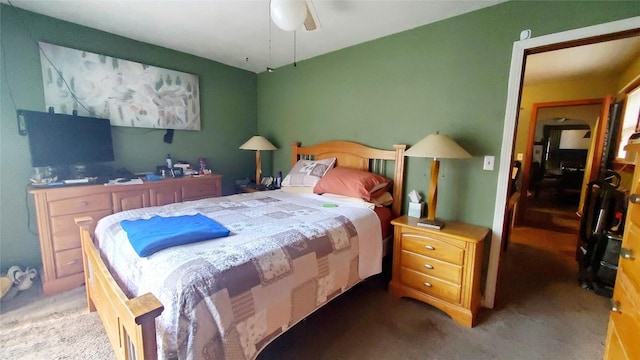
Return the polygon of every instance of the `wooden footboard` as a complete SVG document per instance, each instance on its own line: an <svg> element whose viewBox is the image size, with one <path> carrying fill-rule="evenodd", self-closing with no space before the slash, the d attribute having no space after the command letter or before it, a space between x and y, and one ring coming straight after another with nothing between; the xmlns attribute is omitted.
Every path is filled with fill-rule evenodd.
<svg viewBox="0 0 640 360"><path fill-rule="evenodd" d="M89 229L94 220L90 217L79 217L74 220L80 228L87 299L89 312L97 310L116 355L117 359L130 360L128 359L144 360L157 359L157 349L155 325L155 320L165 308L153 294L149 293L130 299L125 295L111 275L101 258L99 251L94 244Z"/></svg>

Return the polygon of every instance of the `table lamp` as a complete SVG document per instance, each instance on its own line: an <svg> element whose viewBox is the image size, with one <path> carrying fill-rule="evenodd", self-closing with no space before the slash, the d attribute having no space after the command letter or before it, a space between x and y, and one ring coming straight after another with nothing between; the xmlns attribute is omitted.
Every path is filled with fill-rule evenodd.
<svg viewBox="0 0 640 360"><path fill-rule="evenodd" d="M256 185L259 185L261 182L261 163L260 150L276 150L277 148L265 138L261 136L254 136L238 148L245 150L256 150Z"/></svg>
<svg viewBox="0 0 640 360"><path fill-rule="evenodd" d="M418 225L436 229L440 229L444 226L444 222L436 219L437 191L439 167L439 158L471 158L470 154L447 136L437 132L427 136L411 147L405 152L405 156L414 157L424 157L433 158L431 165L431 173L428 197L428 214L426 219L421 219L418 223Z"/></svg>

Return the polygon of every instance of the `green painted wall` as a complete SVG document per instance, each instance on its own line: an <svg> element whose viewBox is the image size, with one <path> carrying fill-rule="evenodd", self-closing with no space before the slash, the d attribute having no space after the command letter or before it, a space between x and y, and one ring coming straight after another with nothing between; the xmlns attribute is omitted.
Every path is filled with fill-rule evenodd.
<svg viewBox="0 0 640 360"><path fill-rule="evenodd" d="M500 156L512 47L522 30L531 29L534 37L640 15L638 1L556 1L552 2L512 1L300 62L297 67L289 66L258 75L258 133L268 136L281 149L273 153L273 171L290 169L290 144L298 140L304 145L332 139L354 140L371 146L389 148L396 143L413 144L425 136L436 131L449 135L474 156L471 160L442 160L440 171L437 216L446 219L456 219L486 226L492 226L496 194L498 162L494 171L482 171L483 155L496 155L496 163ZM428 190L429 160L408 157L406 190L416 189L424 194Z"/></svg>
<svg viewBox="0 0 640 360"><path fill-rule="evenodd" d="M0 7L0 34L2 43L1 82L0 141L0 271L5 271L10 265L35 266L41 263L35 215L32 197L26 194L26 186L32 171L27 138L17 135L16 109L44 111L44 100L37 40L198 75L200 84L202 131L175 131L173 144L163 143L164 130L114 127L115 166L127 168L132 171L154 171L156 165L162 165L168 152L175 160L183 159L195 163L199 157L205 157L214 171L223 175L223 193L232 193L236 179L250 177L254 172L254 153L237 149L241 144L256 133L256 104L257 78L256 74L186 54L24 11L20 11L3 4Z"/></svg>
<svg viewBox="0 0 640 360"><path fill-rule="evenodd" d="M200 156L206 157L214 170L224 175L224 193L232 192L234 179L252 176L254 153L238 150L238 146L256 132L266 136L281 149L264 155L264 174L290 168L290 145L294 140L309 144L332 139L345 139L385 148L395 143L413 144L428 134L438 130L453 137L475 157L470 160L442 160L437 216L491 226L498 173L482 171L482 156L489 153L499 159L512 46L522 29L530 29L537 36L640 15L638 1L591 1L545 2L513 1L297 63L298 67L286 66L273 73L254 74L200 58L27 12L0 5L0 37L3 43L0 79L0 271L11 265L36 266L40 261L38 238L27 229L30 218L32 231L36 230L32 201L25 190L31 171L27 139L17 135L15 109L44 110L40 63L36 41L43 41L195 74L200 77L202 124L201 132L177 131L172 145L162 143L163 131L124 128L114 131L117 165L135 171L149 170L162 162L166 153L171 153L175 159L195 160ZM429 161L410 157L407 162L407 188L427 192Z"/></svg>

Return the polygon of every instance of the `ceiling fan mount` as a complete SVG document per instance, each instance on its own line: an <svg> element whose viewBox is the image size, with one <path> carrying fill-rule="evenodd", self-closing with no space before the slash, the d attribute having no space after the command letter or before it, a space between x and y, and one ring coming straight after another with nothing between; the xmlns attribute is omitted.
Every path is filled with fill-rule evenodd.
<svg viewBox="0 0 640 360"><path fill-rule="evenodd" d="M318 28L316 20L313 14L315 11L311 0L270 0L270 16L272 21L281 29L285 31L296 31L304 24L306 30L310 31L315 30Z"/></svg>

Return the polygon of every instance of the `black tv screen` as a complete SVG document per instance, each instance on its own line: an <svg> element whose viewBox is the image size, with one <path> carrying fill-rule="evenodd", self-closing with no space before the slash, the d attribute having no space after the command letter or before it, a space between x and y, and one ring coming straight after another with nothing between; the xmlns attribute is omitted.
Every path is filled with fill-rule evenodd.
<svg viewBox="0 0 640 360"><path fill-rule="evenodd" d="M32 167L58 166L96 163L113 161L114 157L110 121L106 119L34 111L18 110L18 117L23 119L28 137Z"/></svg>

